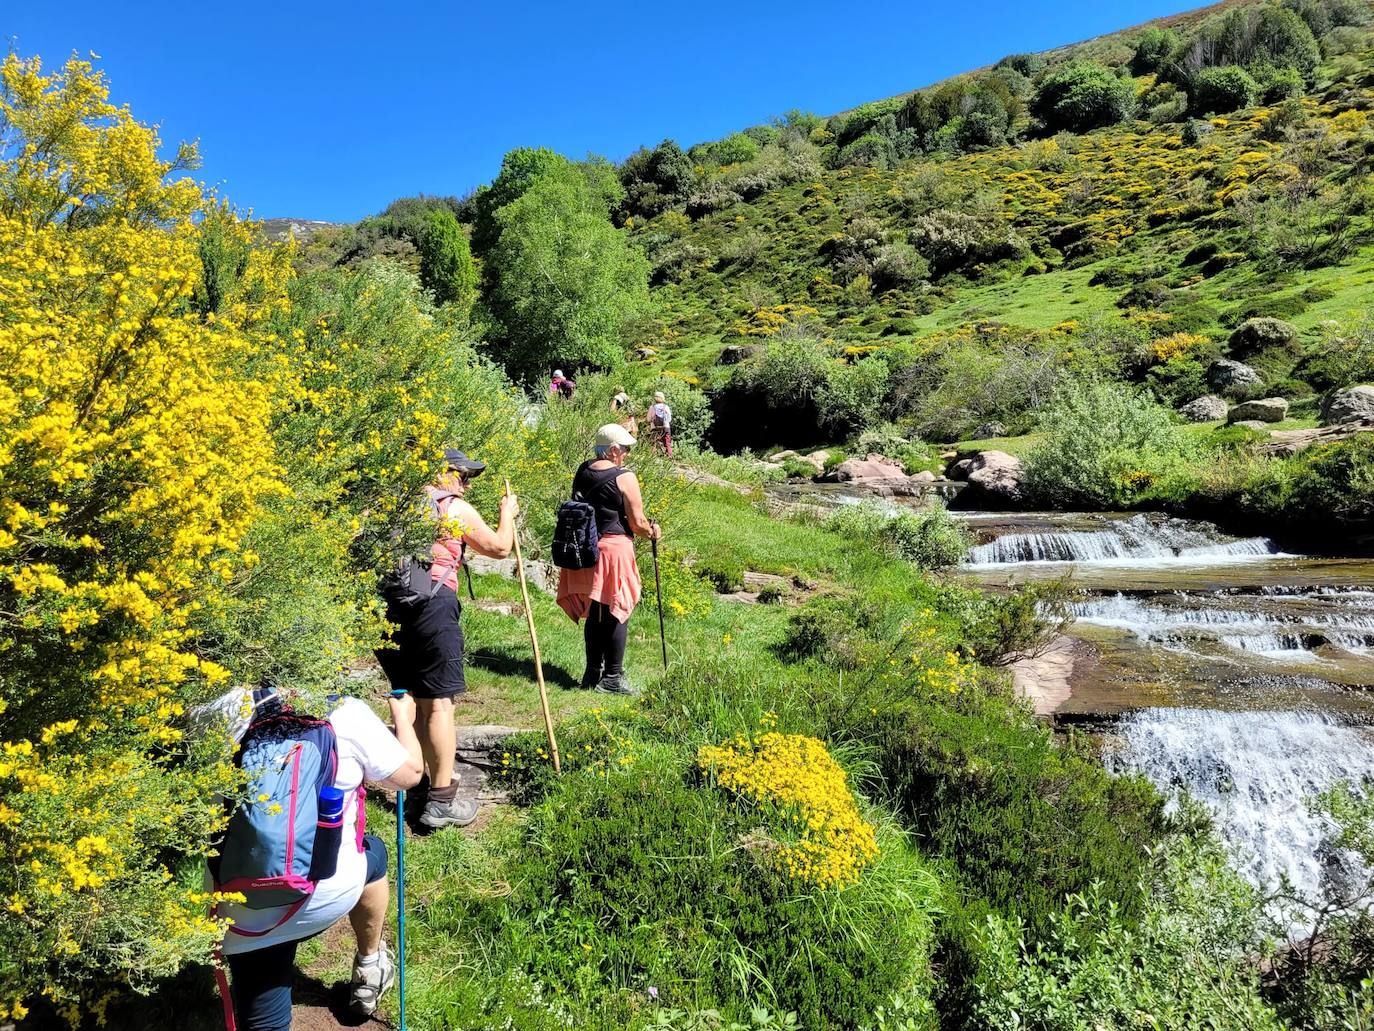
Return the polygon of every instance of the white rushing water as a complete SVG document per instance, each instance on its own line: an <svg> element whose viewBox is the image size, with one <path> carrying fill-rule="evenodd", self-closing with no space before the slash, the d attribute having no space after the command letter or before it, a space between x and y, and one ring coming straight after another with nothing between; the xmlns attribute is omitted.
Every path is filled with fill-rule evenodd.
<svg viewBox="0 0 1374 1031"><path fill-rule="evenodd" d="M1266 538L1229 539L1218 535L1213 527L1178 519L1140 515L1124 519L1101 520L1102 529L1046 530L1006 533L971 549L965 563L972 568L985 568L1026 563L1056 563L1060 562L1138 564L1210 564L1241 559L1271 557L1280 550Z"/></svg>
<svg viewBox="0 0 1374 1031"><path fill-rule="evenodd" d="M1182 592L1138 598L1121 594L1095 596L1070 604L1070 613L1081 623L1124 630L1143 642L1190 654L1215 654L1219 648L1266 658L1308 662L1320 661L1314 650L1328 645L1354 655L1369 655L1374 648L1374 611L1365 592L1338 592L1322 589L1281 593Z"/></svg>
<svg viewBox="0 0 1374 1031"><path fill-rule="evenodd" d="M1231 712L1191 709L1148 709L1126 718L1118 728L1125 745L1108 760L1117 771L1139 771L1167 794L1182 787L1212 810L1222 836L1232 848L1243 873L1256 885L1272 889L1283 872L1304 893L1318 894L1325 878L1347 876L1349 859L1328 848L1329 823L1309 810L1308 799L1343 780L1356 784L1374 776L1374 743L1366 729L1344 726L1324 714L1287 711Z"/></svg>

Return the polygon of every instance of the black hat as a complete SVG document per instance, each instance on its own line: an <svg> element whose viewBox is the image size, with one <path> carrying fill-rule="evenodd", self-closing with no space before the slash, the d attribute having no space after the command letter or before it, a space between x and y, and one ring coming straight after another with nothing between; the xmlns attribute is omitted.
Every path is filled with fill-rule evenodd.
<svg viewBox="0 0 1374 1031"><path fill-rule="evenodd" d="M474 478L482 473L486 467L485 463L471 459L463 451L452 448L446 448L443 453L449 469L463 473L467 478Z"/></svg>

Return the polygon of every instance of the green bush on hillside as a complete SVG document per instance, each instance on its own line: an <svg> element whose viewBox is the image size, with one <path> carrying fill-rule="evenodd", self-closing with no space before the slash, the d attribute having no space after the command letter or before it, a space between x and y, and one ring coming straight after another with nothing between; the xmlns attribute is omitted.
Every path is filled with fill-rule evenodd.
<svg viewBox="0 0 1374 1031"><path fill-rule="evenodd" d="M1305 520L1318 516L1325 522L1339 526L1374 519L1374 436L1360 434L1345 441L1306 450L1288 458L1267 463L1260 467L1243 487L1240 500L1246 508L1274 519Z"/></svg>
<svg viewBox="0 0 1374 1031"><path fill-rule="evenodd" d="M1097 756L1070 743L1061 746L1050 731L1008 698L973 687L954 694L907 689L898 696L862 699L868 710L856 732L872 749L875 788L897 806L928 850L948 863L960 889L941 929L946 961L946 1011L957 1012L980 964L979 932L990 914L1022 920L1028 943L1043 941L1053 930L1053 916L1070 904L1070 897L1097 885L1118 905L1118 919L1128 926L1142 913L1141 879L1150 864L1149 850L1166 830L1162 798L1142 779L1113 777L1103 769Z"/></svg>
<svg viewBox="0 0 1374 1031"><path fill-rule="evenodd" d="M569 739L569 767L529 813L528 842L508 872L514 894L489 917L536 937L528 954L531 974L578 999L643 991L652 984L665 1005L738 1011L731 1002L750 997L798 1014L802 1027L850 1028L856 1014L872 1013L893 995L928 978L927 960L937 885L898 831L881 828L879 860L854 885L843 889L809 889L774 872L768 864L769 826L766 815L702 783L680 749L637 740L617 730L590 738L591 754Z"/></svg>
<svg viewBox="0 0 1374 1031"><path fill-rule="evenodd" d="M944 505L938 503L917 511L888 512L874 505L864 504L844 507L831 516L826 524L827 529L851 539L875 542L894 556L907 560L927 570L941 570L954 566L964 557L972 543L972 539L965 527L953 519Z"/></svg>
<svg viewBox="0 0 1374 1031"><path fill-rule="evenodd" d="M1053 70L1042 79L1029 105L1031 112L1049 133L1065 130L1079 133L1126 120L1132 113L1134 105L1134 88L1130 82L1119 78L1109 69L1089 62L1071 61Z"/></svg>
<svg viewBox="0 0 1374 1031"><path fill-rule="evenodd" d="M1285 1026L1261 999L1255 956L1259 950L1260 903L1256 893L1231 867L1229 854L1209 833L1176 836L1153 856L1156 869L1144 874L1137 892L1146 896L1140 920L1134 926L1122 920L1118 899L1101 884L1074 895L1064 910L1052 916L1048 930L1039 941L1028 940L1022 920L993 915L978 933L978 967L972 1024L999 1031L1032 1027L1050 1031L1087 1031L1138 1026L1144 1017L1156 1031L1191 1031L1204 1027L1220 1031L1276 1031Z"/></svg>
<svg viewBox="0 0 1374 1031"><path fill-rule="evenodd" d="M1069 381L1060 390L1039 423L1046 436L1027 458L1027 483L1041 503L1067 506L1110 507L1127 506L1167 475L1178 470L1187 455L1187 447L1168 410L1135 387L1102 378Z"/></svg>
<svg viewBox="0 0 1374 1031"><path fill-rule="evenodd" d="M1190 110L1196 114L1223 114L1252 106L1256 101L1260 92L1259 84L1243 68L1236 66L1205 68L1193 80L1190 91Z"/></svg>
<svg viewBox="0 0 1374 1031"><path fill-rule="evenodd" d="M448 210L439 209L429 212L424 221L417 243L420 260L419 274L421 283L434 297L438 304L455 304L460 310L466 310L474 300L477 284L477 271L472 259L467 237L452 214Z"/></svg>
<svg viewBox="0 0 1374 1031"><path fill-rule="evenodd" d="M1173 51L1179 46L1179 36L1173 30L1152 26L1143 31L1136 41L1135 48L1131 63L1131 69L1134 75L1144 75L1156 72L1162 68Z"/></svg>
<svg viewBox="0 0 1374 1031"><path fill-rule="evenodd" d="M485 300L499 324L501 340L492 351L513 377L526 380L542 378L555 364L567 368L613 368L623 361L626 332L648 306L648 265L641 251L609 219L607 205L611 188L589 170L565 162L533 176L516 199L496 210L492 218L499 232L487 256L485 270L491 284Z"/></svg>

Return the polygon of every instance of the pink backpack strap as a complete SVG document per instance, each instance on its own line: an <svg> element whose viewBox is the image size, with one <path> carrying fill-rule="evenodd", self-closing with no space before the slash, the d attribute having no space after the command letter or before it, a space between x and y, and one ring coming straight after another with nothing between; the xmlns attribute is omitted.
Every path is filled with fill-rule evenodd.
<svg viewBox="0 0 1374 1031"><path fill-rule="evenodd" d="M366 790L364 785L360 785L357 792L356 846L359 853L365 852L364 839L366 822L365 805Z"/></svg>

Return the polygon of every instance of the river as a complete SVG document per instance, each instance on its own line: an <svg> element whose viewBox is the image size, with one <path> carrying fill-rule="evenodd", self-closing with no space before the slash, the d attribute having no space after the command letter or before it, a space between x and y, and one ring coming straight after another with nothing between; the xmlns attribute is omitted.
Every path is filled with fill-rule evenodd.
<svg viewBox="0 0 1374 1031"><path fill-rule="evenodd" d="M1116 770L1141 772L1167 793L1184 789L1209 807L1243 870L1255 884L1273 888L1283 873L1309 894L1349 872L1348 859L1328 847L1329 826L1308 807L1308 798L1339 781L1374 777L1374 560L1287 555L1266 538L1227 536L1208 524L1149 514L1071 513L969 513L962 517L978 539L964 566L965 575L986 585L1009 589L1033 580L1065 579L1074 592L1070 633L1078 642L1066 697L1054 708L1057 718L1105 717L1105 761Z"/></svg>

